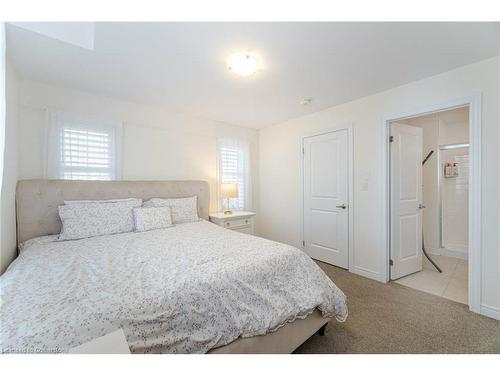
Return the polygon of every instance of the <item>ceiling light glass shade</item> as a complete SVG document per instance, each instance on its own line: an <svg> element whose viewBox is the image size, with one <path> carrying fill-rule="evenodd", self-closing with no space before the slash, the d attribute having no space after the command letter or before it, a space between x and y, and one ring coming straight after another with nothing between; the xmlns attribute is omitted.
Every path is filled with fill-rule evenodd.
<svg viewBox="0 0 500 375"><path fill-rule="evenodd" d="M227 66L230 71L241 76L249 76L257 72L260 68L260 59L254 54L247 52L239 52L232 55L228 57L227 62Z"/></svg>

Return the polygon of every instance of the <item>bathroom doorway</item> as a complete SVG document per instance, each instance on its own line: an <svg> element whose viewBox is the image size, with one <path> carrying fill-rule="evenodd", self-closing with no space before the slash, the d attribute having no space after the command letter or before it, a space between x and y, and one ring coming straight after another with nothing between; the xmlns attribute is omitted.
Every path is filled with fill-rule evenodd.
<svg viewBox="0 0 500 375"><path fill-rule="evenodd" d="M412 117L390 122L389 127L391 138L390 159L390 280L400 284L462 303L468 304L469 232L469 106Z"/></svg>

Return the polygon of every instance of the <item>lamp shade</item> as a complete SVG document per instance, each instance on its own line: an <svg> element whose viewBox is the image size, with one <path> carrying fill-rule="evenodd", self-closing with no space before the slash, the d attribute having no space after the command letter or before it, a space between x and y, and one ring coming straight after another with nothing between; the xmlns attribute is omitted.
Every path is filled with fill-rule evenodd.
<svg viewBox="0 0 500 375"><path fill-rule="evenodd" d="M220 191L220 193L221 197L226 198L236 198L239 196L237 184L221 184Z"/></svg>

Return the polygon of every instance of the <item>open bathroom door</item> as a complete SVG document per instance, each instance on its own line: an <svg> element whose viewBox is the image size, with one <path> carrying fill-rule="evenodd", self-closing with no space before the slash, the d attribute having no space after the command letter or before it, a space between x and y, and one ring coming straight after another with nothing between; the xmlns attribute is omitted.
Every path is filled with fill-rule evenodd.
<svg viewBox="0 0 500 375"><path fill-rule="evenodd" d="M424 207L422 203L422 155L423 151L422 138L423 129L403 124L391 123L391 144L390 148L391 156L390 160L391 182L390 186L391 192L391 262L390 273L392 281L412 273L422 270L422 211Z"/></svg>

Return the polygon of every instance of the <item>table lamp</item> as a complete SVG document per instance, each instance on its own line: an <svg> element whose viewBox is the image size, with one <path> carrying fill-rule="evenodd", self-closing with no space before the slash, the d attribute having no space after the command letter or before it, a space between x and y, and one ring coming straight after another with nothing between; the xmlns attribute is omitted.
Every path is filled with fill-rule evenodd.
<svg viewBox="0 0 500 375"><path fill-rule="evenodd" d="M226 198L227 200L227 210L224 211L224 214L232 214L232 212L230 209L230 199L239 197L238 187L237 184L221 184L220 190L220 194L222 198Z"/></svg>

